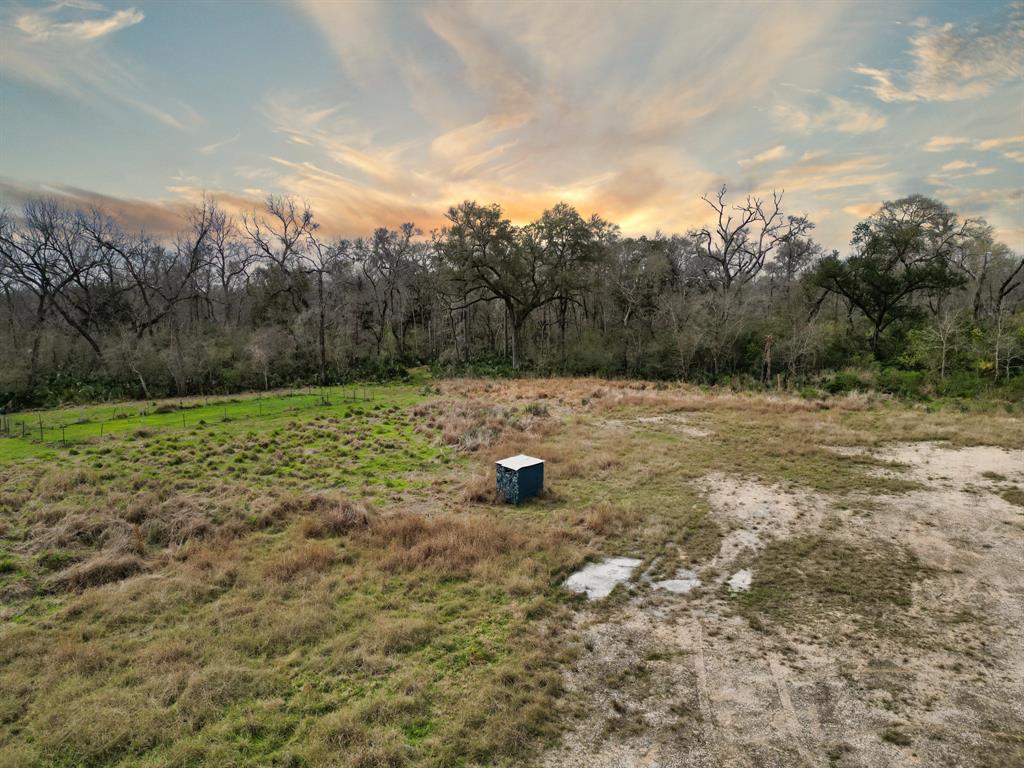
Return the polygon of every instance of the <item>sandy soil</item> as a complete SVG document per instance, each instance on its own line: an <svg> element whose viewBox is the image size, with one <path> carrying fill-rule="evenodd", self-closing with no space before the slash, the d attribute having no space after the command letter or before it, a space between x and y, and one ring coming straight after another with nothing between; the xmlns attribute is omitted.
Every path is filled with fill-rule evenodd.
<svg viewBox="0 0 1024 768"><path fill-rule="evenodd" d="M1024 513L997 495L1005 482L1024 483L1024 452L982 447L954 450L928 443L892 446L878 452L879 457L905 465L899 476L921 482L926 489L892 496L874 496L860 509L822 495L796 494L721 475L705 477L701 486L727 534L717 558L700 569L704 585L684 595L654 589L638 577L628 587L628 599L581 609L574 622L585 650L564 681L574 701L580 702L580 716L561 744L546 755L542 764L552 767L843 766L997 766L1018 764L1008 745L1024 732ZM882 635L843 644L808 629L758 631L731 609L723 582L771 539L815 531L824 525L839 526L845 535L872 541L886 537L910 547L931 575L917 585L907 618L914 635L910 639ZM683 552L678 567L690 567Z"/></svg>

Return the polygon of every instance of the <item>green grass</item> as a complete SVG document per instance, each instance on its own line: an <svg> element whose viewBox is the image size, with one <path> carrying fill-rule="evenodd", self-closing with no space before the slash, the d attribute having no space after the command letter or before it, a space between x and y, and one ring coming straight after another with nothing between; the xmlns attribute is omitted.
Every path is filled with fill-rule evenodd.
<svg viewBox="0 0 1024 768"><path fill-rule="evenodd" d="M230 403L226 420L213 404L185 411L197 424L179 427L179 411L123 420L104 438L77 435L68 449L8 438L0 487L0 590L4 605L0 631L0 764L76 766L303 765L480 765L509 760L558 731L549 714L560 691L558 632L562 599L550 573L580 559L570 543L546 539L543 524L507 529L498 508L471 516L442 514L434 524L416 516L374 513L404 501L443 512L433 485L464 461L413 413L423 395L410 387L385 387L370 401L321 404L283 396L290 410L251 418L252 398ZM353 529L328 516L354 503L370 508Z"/></svg>
<svg viewBox="0 0 1024 768"><path fill-rule="evenodd" d="M362 386L276 392L268 395L258 393L227 398L189 399L98 405L17 413L8 415L13 437L0 437L0 463L33 456L48 458L58 455L57 448L101 440L105 437L137 432L188 433L194 430L221 432L236 432L252 425L262 431L270 424L278 424L295 417L304 418L313 413L330 416L342 415L354 411L369 411L380 406L406 406L422 400L422 396L415 387L399 385Z"/></svg>
<svg viewBox="0 0 1024 768"><path fill-rule="evenodd" d="M657 403L612 409L565 408L554 398L495 387L478 394L445 395L409 386L376 387L369 402L287 393L206 403L151 403L109 406L43 412L44 425L66 423L68 445L0 437L0 741L0 765L51 766L488 766L526 763L563 728L562 671L575 652L568 621L578 602L558 586L583 561L603 555L638 555L654 577L671 574L677 566L706 563L717 553L724 533L700 487L709 472L851 499L915 487L899 477L899 468L868 457L842 456L824 445L876 445L889 438L974 440L975 421L953 414L749 410L743 404L692 410L690 422L711 434L695 438L656 421L626 431L602 428L603 420L665 412ZM906 550L888 541L862 546L832 534L772 542L756 561L754 587L733 605L763 628L849 621L873 631L889 631L909 604L911 588L927 574ZM488 502L495 456L521 451L546 457L549 494L517 508ZM1001 432L1006 443L1017 441L1016 422ZM594 609L613 611L621 595Z"/></svg>

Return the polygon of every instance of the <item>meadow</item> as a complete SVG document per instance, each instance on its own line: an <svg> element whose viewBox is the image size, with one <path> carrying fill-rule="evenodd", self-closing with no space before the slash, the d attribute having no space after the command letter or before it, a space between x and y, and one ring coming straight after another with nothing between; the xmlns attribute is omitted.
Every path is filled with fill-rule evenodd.
<svg viewBox="0 0 1024 768"><path fill-rule="evenodd" d="M10 423L43 424L44 441L17 426L0 450L0 766L304 766L663 765L1024 765L1024 724L1019 707L1024 653L1018 625L1024 526L1024 420L1001 410L934 409L865 393L823 399L594 379L458 380L97 406L11 415ZM516 508L494 498L493 460L521 451L547 460L547 492ZM610 556L634 556L643 565L605 600L590 602L561 585L580 566ZM681 596L654 586L684 567L699 575L701 587ZM743 568L753 574L749 590L730 589L728 578Z"/></svg>

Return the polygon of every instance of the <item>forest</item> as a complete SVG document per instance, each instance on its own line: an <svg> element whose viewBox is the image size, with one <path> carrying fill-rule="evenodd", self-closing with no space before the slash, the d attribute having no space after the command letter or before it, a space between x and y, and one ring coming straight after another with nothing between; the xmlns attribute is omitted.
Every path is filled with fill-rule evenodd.
<svg viewBox="0 0 1024 768"><path fill-rule="evenodd" d="M993 391L1015 401L1024 396L1024 258L998 241L985 221L960 215L936 199L915 195L887 202L855 227L845 251L828 250L814 239L814 222L785 212L783 194L735 199L724 189L705 197L711 223L681 234L626 237L615 224L559 203L525 226L512 223L499 206L466 201L447 210L444 227L425 233L411 223L356 239L328 239L310 205L289 197L269 197L261 210L233 216L207 196L194 207L174 238L127 231L102 210L73 208L49 198L0 212L0 351L0 407L10 409L95 400L212 394L304 384L399 378L411 367L430 366L439 374L588 375L680 380L745 387L783 387L835 393L872 388L907 397L973 397Z"/></svg>

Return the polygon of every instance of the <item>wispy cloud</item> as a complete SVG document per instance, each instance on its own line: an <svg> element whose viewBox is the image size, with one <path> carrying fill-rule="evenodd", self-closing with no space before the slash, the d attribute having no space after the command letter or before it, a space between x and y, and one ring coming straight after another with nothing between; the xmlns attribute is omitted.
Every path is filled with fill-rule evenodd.
<svg viewBox="0 0 1024 768"><path fill-rule="evenodd" d="M1011 14L1005 25L996 29L985 30L973 24L960 28L951 23L935 26L925 25L922 31L909 39L913 67L904 71L860 65L852 70L873 80L867 89L883 102L956 101L988 95L998 84L1019 79L1024 75L1024 19L1019 6L1011 6Z"/></svg>
<svg viewBox="0 0 1024 768"><path fill-rule="evenodd" d="M930 174L927 179L930 184L939 187L948 186L952 181L967 179L973 177L981 177L988 176L996 172L996 168L989 166L979 166L977 162L957 159L946 163L937 171Z"/></svg>
<svg viewBox="0 0 1024 768"><path fill-rule="evenodd" d="M976 149L983 151L998 149L1010 146L1024 145L1024 134L1004 137L987 139L979 141L975 144Z"/></svg>
<svg viewBox="0 0 1024 768"><path fill-rule="evenodd" d="M202 117L154 85L182 82L180 73L146 72L162 60L142 48L158 16L189 13L178 5L155 6L132 0L106 8L91 0L35 4L47 0L13 0L24 5L0 5L0 76L88 103L128 129L116 134L89 120L67 129L94 132L80 138L104 153L103 172L91 158L73 157L75 141L57 151L76 180L103 173L94 186L130 197L156 193L158 205L174 209L185 195L228 185L239 205L273 191L307 198L331 234L362 235L375 226L413 220L426 229L441 224L445 207L466 198L499 202L515 221L529 220L560 199L618 221L626 232L684 231L709 213L697 196L728 182L731 197L785 188L788 211L806 210L818 224L816 235L831 246L846 243L855 217L881 201L917 191L945 196L1007 183L1024 159L1019 126L1020 22L986 30L965 21L943 22L983 14L922 0L936 19L910 22L906 50L877 44L893 14L879 9L865 15L851 0L826 3L730 4L518 3L430 0L405 5L294 0L294 6L270 3L250 7L268 29L279 14L292 14L304 27L261 50L257 78L252 59L190 37L188 24L168 24L168 48L194 58L220 82L244 82L244 98L225 110L223 89L185 85L223 127L225 116L238 122L213 134L172 137L140 163L154 124L193 131ZM948 100L992 92L966 110ZM866 80L849 73L870 51L879 53L858 68ZM12 100L25 99L29 89L11 88ZM851 78L869 88L850 90Z"/></svg>
<svg viewBox="0 0 1024 768"><path fill-rule="evenodd" d="M145 15L134 7L117 11L103 18L72 21L57 21L54 14L66 5L60 3L39 12L28 12L15 17L14 26L33 40L44 41L53 38L63 38L85 41L98 39L124 28L141 23ZM102 6L90 5L86 7L92 10L102 10Z"/></svg>
<svg viewBox="0 0 1024 768"><path fill-rule="evenodd" d="M185 129L199 121L197 113L184 103L176 102L173 107L155 104L133 73L134 68L110 55L103 45L116 33L142 23L145 17L141 11L131 8L110 12L101 5L90 2L59 2L39 10L26 12L13 5L0 12L0 74L30 85L77 99L91 105L98 101L117 104L139 111L172 128Z"/></svg>
<svg viewBox="0 0 1024 768"><path fill-rule="evenodd" d="M714 134L716 122L763 95L780 74L816 51L816 42L838 25L845 11L842 5L755 7L741 18L714 5L699 6L695 17L665 5L636 6L559 4L537 5L431 2L401 8L300 1L299 5L325 36L360 103L375 102L382 91L417 113L406 118L419 129L406 139L396 142L377 120L355 120L347 109L314 121L307 117L316 107L268 108L277 130L312 153L307 163L276 155L282 176L277 183L312 197L317 192L354 216L360 204L369 209L387 200L407 211L419 209L434 220L447 205L467 197L501 201L513 217L532 217L561 199L615 218L626 227L684 228L706 213L692 191L695 183L712 188L724 179L695 160L682 139ZM721 40L714 63L699 51L706 38ZM763 54L755 58L741 53L759 45ZM674 43L649 47L653 37Z"/></svg>
<svg viewBox="0 0 1024 768"><path fill-rule="evenodd" d="M759 165L780 159L786 156L788 152L785 145L778 145L765 150L749 158L741 159L737 161L738 165L745 168Z"/></svg>
<svg viewBox="0 0 1024 768"><path fill-rule="evenodd" d="M804 133L812 133L820 131L832 131L849 134L858 134L874 132L883 129L888 123L887 117L871 107L830 95L818 100L819 104L805 104L779 103L772 109L777 122L784 129Z"/></svg>
<svg viewBox="0 0 1024 768"><path fill-rule="evenodd" d="M960 146L966 145L971 143L971 139L963 137L943 136L934 136L924 145L923 149L928 152L944 152L952 150Z"/></svg>
<svg viewBox="0 0 1024 768"><path fill-rule="evenodd" d="M1015 135L976 140L963 137L937 136L933 137L925 144L924 149L930 152L945 152L957 148L969 147L979 152L989 152L1003 150L1001 154L1004 158L1016 162L1024 162L1024 151L1013 147L1024 147L1024 134ZM996 169L989 169L986 173L993 173Z"/></svg>
<svg viewBox="0 0 1024 768"><path fill-rule="evenodd" d="M233 137L217 142L205 145L199 148L199 153L209 157L222 148L235 142L241 135L240 133L236 133Z"/></svg>

